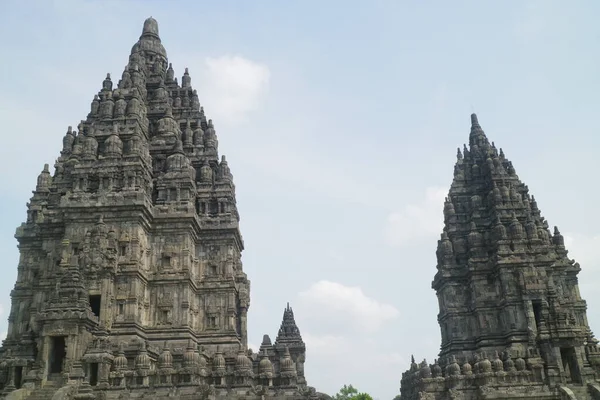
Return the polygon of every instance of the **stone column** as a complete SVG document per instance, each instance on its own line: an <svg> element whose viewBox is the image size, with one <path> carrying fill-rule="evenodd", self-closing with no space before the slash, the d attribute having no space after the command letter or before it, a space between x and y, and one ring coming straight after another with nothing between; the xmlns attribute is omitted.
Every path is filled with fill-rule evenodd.
<svg viewBox="0 0 600 400"><path fill-rule="evenodd" d="M242 345L247 348L247 340L248 342L247 335L247 308L243 307L240 310L241 330L240 335L241 333L242 339Z"/></svg>
<svg viewBox="0 0 600 400"><path fill-rule="evenodd" d="M8 382L5 388L5 392L9 392L14 390L16 389L15 384L14 378L15 378L14 373L15 367L16 366L12 365L8 368Z"/></svg>
<svg viewBox="0 0 600 400"><path fill-rule="evenodd" d="M112 292L111 287L113 286L111 277L107 277L102 280L100 290L101 299L99 324L100 328L110 328L113 311L112 308L111 296Z"/></svg>
<svg viewBox="0 0 600 400"><path fill-rule="evenodd" d="M577 379L573 379L574 381L578 381L584 385L586 381L585 371L585 367L587 362L584 346L575 346L574 349L575 355L574 360L576 364L575 367L578 375Z"/></svg>
<svg viewBox="0 0 600 400"><path fill-rule="evenodd" d="M107 388L110 386L109 383L109 379L111 363L110 359L104 358L103 358L101 363L99 363L98 370L98 387L103 388Z"/></svg>

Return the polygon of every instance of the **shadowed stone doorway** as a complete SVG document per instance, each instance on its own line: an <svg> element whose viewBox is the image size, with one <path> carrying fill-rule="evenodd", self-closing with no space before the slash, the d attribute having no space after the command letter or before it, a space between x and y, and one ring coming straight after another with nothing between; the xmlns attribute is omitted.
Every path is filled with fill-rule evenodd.
<svg viewBox="0 0 600 400"><path fill-rule="evenodd" d="M49 363L49 374L57 374L62 373L63 367L63 363L66 356L66 336L57 336L51 338L51 345Z"/></svg>

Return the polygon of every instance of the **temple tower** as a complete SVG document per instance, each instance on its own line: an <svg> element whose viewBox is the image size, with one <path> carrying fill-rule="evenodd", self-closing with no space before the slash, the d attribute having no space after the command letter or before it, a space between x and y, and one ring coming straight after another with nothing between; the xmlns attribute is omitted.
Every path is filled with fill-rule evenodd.
<svg viewBox="0 0 600 400"><path fill-rule="evenodd" d="M0 385L6 393L22 388L31 390L43 388L47 383L84 387L82 399L93 389L107 391L109 399L118 397L120 390L168 389L180 385L191 394L201 385L208 385L215 394L235 398L234 387L253 387L261 360L247 349L247 313L250 303L250 282L242 268L241 253L244 248L241 234L232 173L224 156L219 157L215 124L205 116L187 67L179 84L160 38L156 19L145 20L141 36L132 48L127 65L116 83L109 73L91 103L89 115L74 128L68 127L53 175L45 164L28 207L27 221L16 230L20 253L17 281L11 295L12 300L7 337L0 350ZM304 348L294 343L291 350L286 346L275 349L266 357L272 368L271 385L280 384L280 365L304 356ZM303 380L295 380L289 390L316 394ZM261 396L274 389L266 388L264 393L246 393L242 396Z"/></svg>
<svg viewBox="0 0 600 400"><path fill-rule="evenodd" d="M432 284L438 298L440 311L438 315L442 339L439 363L433 365L413 363L411 370L404 374L402 384L402 397L411 398L417 394L414 379L424 368L426 376L433 370L445 371L448 377L483 373L502 372L506 369L523 372L529 382L537 382L541 385L582 385L595 381L600 371L600 360L597 343L588 325L585 302L579 294L577 275L580 270L579 264L568 258L563 237L556 226L551 232L527 186L520 181L511 162L487 138L476 117L473 113L468 147L458 148L453 181L444 205L444 228L437 249L437 271Z"/></svg>

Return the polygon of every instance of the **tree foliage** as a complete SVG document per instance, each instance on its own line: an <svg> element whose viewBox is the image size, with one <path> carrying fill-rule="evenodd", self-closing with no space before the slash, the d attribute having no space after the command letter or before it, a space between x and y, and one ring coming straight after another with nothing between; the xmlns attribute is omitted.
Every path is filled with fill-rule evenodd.
<svg viewBox="0 0 600 400"><path fill-rule="evenodd" d="M337 394L336 393L333 397L334 400L374 400L369 394L360 392L355 388L351 385L344 385Z"/></svg>

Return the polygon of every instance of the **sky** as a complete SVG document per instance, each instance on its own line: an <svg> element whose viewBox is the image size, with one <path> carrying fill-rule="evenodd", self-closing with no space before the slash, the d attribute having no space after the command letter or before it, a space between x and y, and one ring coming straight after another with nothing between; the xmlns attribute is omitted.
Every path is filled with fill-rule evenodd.
<svg viewBox="0 0 600 400"><path fill-rule="evenodd" d="M600 259L594 255L600 244L599 184L600 110L599 2L595 1L511 0L496 2L463 1L250 1L38 1L4 0L0 2L0 124L2 131L0 183L0 253L2 257L0 288L0 331L4 331L19 257L13 232L26 216L26 205L44 163L55 163L67 127L84 119L107 71L119 78L146 17L157 18L161 37L178 78L187 66L208 117L214 119L221 154L226 155L233 174L245 243L244 268L252 282L248 328L250 344L257 349L264 333L276 336L286 303L290 302L307 348L306 374L309 384L330 395L349 383L381 400L398 395L401 375L412 356L432 362L440 347L437 300L431 284L435 271L435 250L443 222L443 201L451 182L457 147L468 141L471 113L476 111L489 139L502 148L538 202L543 215L565 235L568 250L581 265L580 290L588 305L590 327L600 336L600 296L593 290L600 285Z"/></svg>

